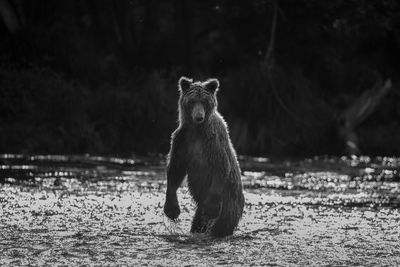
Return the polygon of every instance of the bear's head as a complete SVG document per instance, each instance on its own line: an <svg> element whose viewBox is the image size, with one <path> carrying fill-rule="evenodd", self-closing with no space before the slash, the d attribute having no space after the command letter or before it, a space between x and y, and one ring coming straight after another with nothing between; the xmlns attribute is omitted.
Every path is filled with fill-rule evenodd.
<svg viewBox="0 0 400 267"><path fill-rule="evenodd" d="M210 115L214 113L217 107L217 101L216 94L218 90L219 86L219 81L216 79L209 79L203 82L193 82L193 80L185 77L180 77L178 85L180 93L179 106L179 110L181 123L192 123L200 125L207 121L210 117Z"/></svg>

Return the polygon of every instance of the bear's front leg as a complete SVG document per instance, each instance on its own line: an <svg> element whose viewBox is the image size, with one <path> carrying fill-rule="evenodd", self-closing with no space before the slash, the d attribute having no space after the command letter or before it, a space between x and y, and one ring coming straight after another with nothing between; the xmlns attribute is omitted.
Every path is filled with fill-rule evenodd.
<svg viewBox="0 0 400 267"><path fill-rule="evenodd" d="M164 212L169 219L174 220L178 218L180 214L180 210L177 198L176 191L174 192L176 193L169 193L167 189L167 191L166 200L164 206Z"/></svg>
<svg viewBox="0 0 400 267"><path fill-rule="evenodd" d="M182 129L178 128L172 135L171 142L171 146L170 151L168 156L167 173L167 186L166 199L164 207L164 212L168 218L173 220L177 219L180 214L180 210L177 197L177 190L184 178L186 174L186 162L184 141L184 137Z"/></svg>

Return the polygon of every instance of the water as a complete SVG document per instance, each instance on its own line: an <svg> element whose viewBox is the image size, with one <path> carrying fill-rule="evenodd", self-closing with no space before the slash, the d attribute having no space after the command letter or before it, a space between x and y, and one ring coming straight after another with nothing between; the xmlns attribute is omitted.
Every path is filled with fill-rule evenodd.
<svg viewBox="0 0 400 267"><path fill-rule="evenodd" d="M177 224L165 218L162 211L166 183L163 158L134 158L130 159L86 156L32 156L7 154L0 157L0 266L15 265L127 265L135 266L158 265L176 266L253 265L287 266L292 265L367 265L374 266L378 265L395 266L400 264L400 158L379 158L360 157L348 158L324 157L293 161L272 161L266 158L241 157L242 177L245 189L246 206L244 215L234 236L222 239L213 239L205 235L189 233L191 219L194 213L194 205L185 185L178 192L182 214Z"/></svg>

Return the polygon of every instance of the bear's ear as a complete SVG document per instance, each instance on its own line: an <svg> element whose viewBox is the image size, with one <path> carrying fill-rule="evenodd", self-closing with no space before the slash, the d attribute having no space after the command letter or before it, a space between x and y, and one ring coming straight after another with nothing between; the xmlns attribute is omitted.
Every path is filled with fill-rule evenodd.
<svg viewBox="0 0 400 267"><path fill-rule="evenodd" d="M181 92L185 92L189 89L191 85L193 80L183 76L179 79L178 85L179 89Z"/></svg>
<svg viewBox="0 0 400 267"><path fill-rule="evenodd" d="M203 85L205 86L206 90L212 93L215 93L218 89L220 84L219 83L218 79L212 78L214 79L209 79L206 81L205 81Z"/></svg>

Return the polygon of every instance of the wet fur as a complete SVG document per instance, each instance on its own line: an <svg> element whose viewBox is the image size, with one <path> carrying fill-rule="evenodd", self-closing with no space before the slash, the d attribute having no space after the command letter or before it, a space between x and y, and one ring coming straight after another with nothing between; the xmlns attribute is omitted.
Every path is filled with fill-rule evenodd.
<svg viewBox="0 0 400 267"><path fill-rule="evenodd" d="M189 189L197 205L197 209L192 223L191 232L209 232L212 236L219 237L231 235L238 224L243 212L244 200L239 166L234 149L230 140L226 123L218 112L216 94L219 84L217 80L209 80L203 83L194 83L186 78L181 78L180 83L181 93L179 101L179 113L180 123L178 128L173 132L171 140L171 147L168 158L167 171L167 191L164 211L169 218L176 219L180 213L176 191L187 174ZM193 122L191 115L191 102L204 104L206 113L204 122L200 124Z"/></svg>

